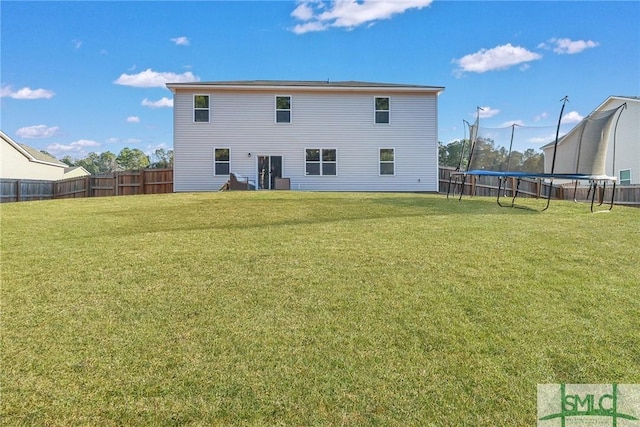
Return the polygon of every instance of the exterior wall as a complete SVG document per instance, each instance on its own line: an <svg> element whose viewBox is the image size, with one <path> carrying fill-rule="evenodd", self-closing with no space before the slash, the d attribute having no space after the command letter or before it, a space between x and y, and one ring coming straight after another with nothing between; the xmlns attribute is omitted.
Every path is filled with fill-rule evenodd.
<svg viewBox="0 0 640 427"><path fill-rule="evenodd" d="M1 144L0 159L0 178L25 179L48 180L58 180L63 178L64 171L65 167L59 167L31 161L23 154L17 150L2 138Z"/></svg>
<svg viewBox="0 0 640 427"><path fill-rule="evenodd" d="M82 167L69 167L71 168L66 168L62 179L76 178L79 177L87 176L91 175L87 170Z"/></svg>
<svg viewBox="0 0 640 427"><path fill-rule="evenodd" d="M283 156L283 177L290 178L292 190L371 191L437 191L437 93L395 93L383 90L368 93L291 91L274 87L273 91L200 91L177 89L174 98L174 191L216 191L228 180L228 175L214 176L214 148L230 148L230 170L258 182L257 159L259 155ZM337 149L337 176L305 176L305 148ZM193 123L193 94L210 94L210 123ZM275 95L291 95L291 124L275 123ZM379 176L379 148L395 148L395 176ZM374 100L376 96L390 96L390 124L374 124Z"/></svg>
<svg viewBox="0 0 640 427"><path fill-rule="evenodd" d="M640 184L640 100L635 100L620 98L611 98L601 109L606 110L618 107L626 101L627 107L621 114L617 129L615 148L615 169L612 161L614 152L613 140L611 140L608 148L607 159L607 174L620 178L620 171L627 169L631 170L631 184Z"/></svg>
<svg viewBox="0 0 640 427"><path fill-rule="evenodd" d="M600 111L609 110L617 107L626 102L627 108L622 113L618 122L615 143L615 167L614 164L614 148L613 139L614 127L611 131L607 154L606 167L606 174L610 176L615 176L620 178L620 170L631 170L631 184L640 184L640 125L640 100L620 97L611 97L596 110ZM544 149L545 160L545 172L550 172L551 168L553 153L553 146ZM562 157L557 155L556 162L556 167L564 166Z"/></svg>

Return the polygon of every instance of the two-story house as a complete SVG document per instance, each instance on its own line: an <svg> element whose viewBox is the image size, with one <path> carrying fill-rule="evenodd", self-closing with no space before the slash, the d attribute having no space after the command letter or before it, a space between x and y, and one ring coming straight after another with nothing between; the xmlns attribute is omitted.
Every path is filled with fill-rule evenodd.
<svg viewBox="0 0 640 427"><path fill-rule="evenodd" d="M218 190L229 178L230 171L256 182L259 189L274 189L275 178L288 178L291 190L342 191L390 191L435 192L438 188L438 96L445 88L430 86L360 82L256 81L228 81L224 82L170 83L166 85L174 94L174 192Z"/></svg>

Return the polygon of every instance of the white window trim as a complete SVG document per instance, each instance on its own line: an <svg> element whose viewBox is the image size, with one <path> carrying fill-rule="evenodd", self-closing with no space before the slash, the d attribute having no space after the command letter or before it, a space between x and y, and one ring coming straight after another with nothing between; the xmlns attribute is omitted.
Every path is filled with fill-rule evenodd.
<svg viewBox="0 0 640 427"><path fill-rule="evenodd" d="M292 111L293 103L293 96L291 95L280 94L274 96L274 123L278 125L288 125L292 123L293 121L293 115ZM287 97L289 98L290 108L288 109L278 109L277 106L277 98L279 97ZM287 122L278 122L277 117L278 110L279 111L289 111L289 121Z"/></svg>
<svg viewBox="0 0 640 427"><path fill-rule="evenodd" d="M391 177L396 175L396 156L397 152L396 148L392 147L379 147L378 150L378 175L382 177ZM383 162L380 155L381 155L381 150L384 150L382 149L389 150L393 150L393 160L392 162L386 161L384 161L385 164L393 164L393 174L382 174L380 170L381 169L380 167Z"/></svg>
<svg viewBox="0 0 640 427"><path fill-rule="evenodd" d="M338 177L339 149L332 147L321 147L323 148L315 147L305 147L303 152L304 164L304 172L306 177ZM319 175L309 175L306 173L307 169L306 150L313 150L316 149L320 151L319 156L319 161L317 162L314 161L313 163L319 163ZM335 150L336 154L336 158L335 162L324 162L322 159L322 150ZM336 174L326 175L323 172L323 163L335 163L336 168Z"/></svg>
<svg viewBox="0 0 640 427"><path fill-rule="evenodd" d="M216 165L219 163L228 163L229 167L229 174L231 171L231 148L229 147L214 147L213 150L213 175L216 176L228 176L228 174L217 174L216 171ZM222 161L218 162L216 159L216 150L218 150L219 149L225 149L229 151L229 160L227 161Z"/></svg>
<svg viewBox="0 0 640 427"><path fill-rule="evenodd" d="M374 108L373 119L374 125L382 125L382 126L391 124L391 109L392 101L390 96L382 95L378 95L374 96ZM388 110L377 110L376 101L379 98L388 98L389 108ZM378 123L376 120L376 113L379 112L384 112L384 111L388 112L389 119L387 123Z"/></svg>
<svg viewBox="0 0 640 427"><path fill-rule="evenodd" d="M192 119L193 123L209 123L211 122L211 103L212 99L210 94L206 94L198 93L197 94L193 94L192 101ZM198 96L204 96L208 97L208 108L196 108L196 104L195 99ZM208 119L206 122L204 121L196 121L196 110L200 111L207 110L208 114Z"/></svg>
<svg viewBox="0 0 640 427"><path fill-rule="evenodd" d="M633 181L632 176L632 172L630 168L626 168L628 169L620 169L618 175L618 180L620 185L628 185L622 183L622 178L621 176L622 172L629 172L629 186Z"/></svg>

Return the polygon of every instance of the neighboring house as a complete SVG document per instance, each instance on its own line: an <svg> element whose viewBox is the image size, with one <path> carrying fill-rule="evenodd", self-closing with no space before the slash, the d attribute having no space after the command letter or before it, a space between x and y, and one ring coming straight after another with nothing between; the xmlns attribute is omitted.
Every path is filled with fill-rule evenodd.
<svg viewBox="0 0 640 427"><path fill-rule="evenodd" d="M174 192L217 190L227 182L231 171L257 183L259 189L273 189L279 186L277 178L285 178L285 188L296 190L340 191L438 191L438 96L445 88L428 86L356 82L256 81L233 81L229 82L171 83L166 85L174 94Z"/></svg>
<svg viewBox="0 0 640 427"><path fill-rule="evenodd" d="M17 143L8 136L4 132L0 131L1 146L0 153L0 178L17 179L50 180L60 180L74 177L90 175L83 167L70 167L66 164L52 157L24 144Z"/></svg>
<svg viewBox="0 0 640 427"><path fill-rule="evenodd" d="M609 134L609 141L605 163L606 175L618 177L618 185L640 184L640 97L610 96L590 114L614 109L626 103L628 107L622 111L618 121L617 113L613 121ZM558 154L556 158L556 169L565 167L568 159L560 154L562 143L580 129L578 125L561 138L558 143ZM542 147L544 153L546 174L551 172L554 144L553 142ZM615 134L615 146L614 143L614 132Z"/></svg>

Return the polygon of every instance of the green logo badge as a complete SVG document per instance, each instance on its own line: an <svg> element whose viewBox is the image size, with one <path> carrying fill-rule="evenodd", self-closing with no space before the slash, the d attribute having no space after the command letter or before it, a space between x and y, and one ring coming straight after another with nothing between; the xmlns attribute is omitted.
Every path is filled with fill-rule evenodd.
<svg viewBox="0 0 640 427"><path fill-rule="evenodd" d="M585 426L640 427L640 385L636 384L538 384L538 427L578 427Z"/></svg>

